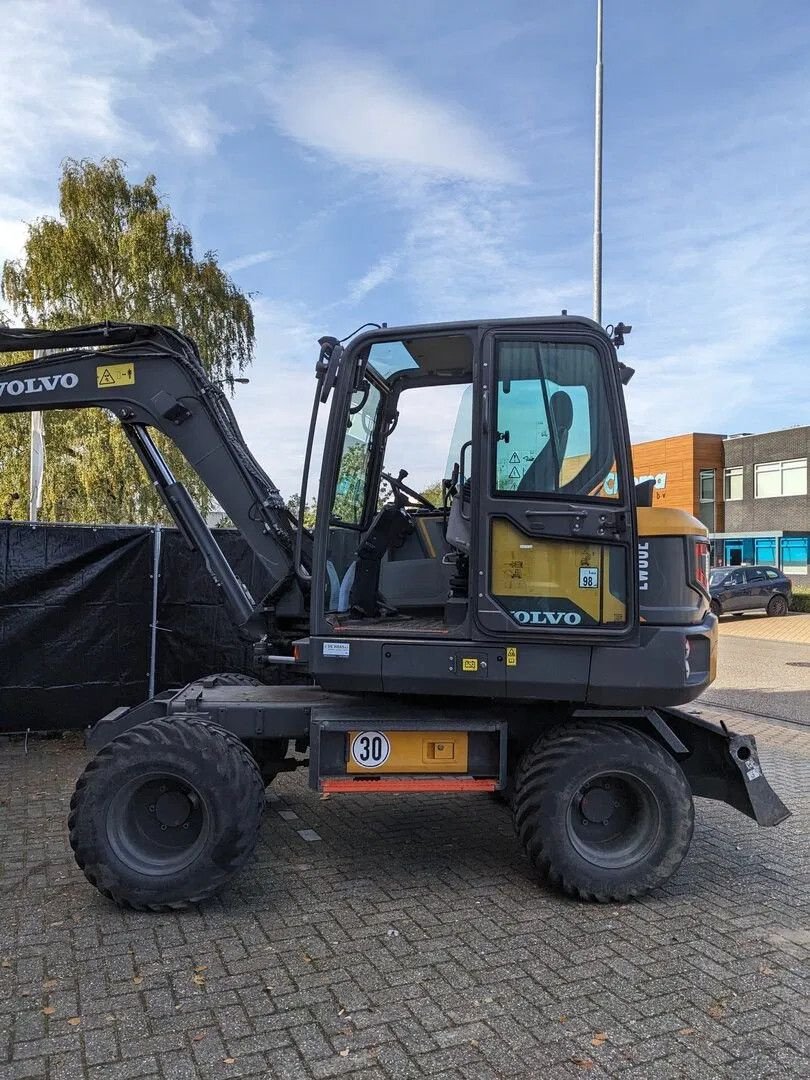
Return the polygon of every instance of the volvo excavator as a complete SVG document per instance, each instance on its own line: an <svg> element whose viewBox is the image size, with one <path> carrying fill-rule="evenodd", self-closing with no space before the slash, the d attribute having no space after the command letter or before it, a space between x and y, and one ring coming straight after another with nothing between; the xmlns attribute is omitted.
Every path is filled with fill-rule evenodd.
<svg viewBox="0 0 810 1080"><path fill-rule="evenodd" d="M111 323L56 330L0 329L0 352L50 352L0 369L0 412L96 407L117 420L188 544L200 552L236 625L254 644L259 679L242 674L213 675L119 708L91 725L87 742L95 754L76 783L69 816L70 842L86 878L109 899L138 910L168 910L203 901L223 887L253 856L269 783L277 772L305 762L314 791L355 796L413 793L503 793L528 861L543 880L582 900L625 901L661 885L677 870L691 844L695 796L721 800L766 827L790 815L763 775L754 739L682 710L715 678L718 621L709 608L707 529L686 512L652 506L652 481L634 483L623 391L633 372L616 355L627 328L565 315L362 329L347 339L321 338L299 504L307 506L322 432L315 526L297 520L248 448L223 388L208 378L193 340L167 327ZM173 441L264 565L273 584L266 596L253 597L232 570L188 491L175 479L151 435L154 430ZM449 422L449 458L438 496L420 494L405 468L425 451L425 424Z"/></svg>

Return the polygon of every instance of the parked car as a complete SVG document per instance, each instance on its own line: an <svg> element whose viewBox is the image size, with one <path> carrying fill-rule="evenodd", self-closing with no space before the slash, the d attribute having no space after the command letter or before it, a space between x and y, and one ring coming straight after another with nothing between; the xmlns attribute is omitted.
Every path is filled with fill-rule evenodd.
<svg viewBox="0 0 810 1080"><path fill-rule="evenodd" d="M709 581L712 611L717 615L757 610L765 610L769 616L782 616L788 612L792 593L792 582L779 569L769 566L745 566L741 567L719 567L712 569Z"/></svg>

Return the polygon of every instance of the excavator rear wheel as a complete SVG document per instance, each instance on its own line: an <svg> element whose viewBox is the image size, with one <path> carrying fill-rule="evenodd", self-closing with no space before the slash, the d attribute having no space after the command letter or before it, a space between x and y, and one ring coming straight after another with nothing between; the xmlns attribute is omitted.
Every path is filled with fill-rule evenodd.
<svg viewBox="0 0 810 1080"><path fill-rule="evenodd" d="M254 851L265 805L264 784L257 764L241 740L216 724L188 714L139 724L104 746L87 766L77 783L68 820L70 841L79 867L98 890L120 905L141 910L164 911L180 909L211 897L250 861Z"/></svg>
<svg viewBox="0 0 810 1080"><path fill-rule="evenodd" d="M619 902L638 897L662 884L676 872L690 847L695 813L690 786L680 766L662 746L641 732L621 724L574 722L546 733L524 754L515 776L513 811L516 830L528 857L542 878L570 895L596 902Z"/></svg>

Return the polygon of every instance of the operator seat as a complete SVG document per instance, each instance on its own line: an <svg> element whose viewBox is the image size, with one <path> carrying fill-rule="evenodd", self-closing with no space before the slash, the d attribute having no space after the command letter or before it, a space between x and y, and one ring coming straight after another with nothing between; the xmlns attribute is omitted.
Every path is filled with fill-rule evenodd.
<svg viewBox="0 0 810 1080"><path fill-rule="evenodd" d="M355 556L340 585L338 607L339 611L353 610L364 617L375 617L388 608L379 596L379 584L382 558L392 549L401 545L414 527L410 517L402 508L395 506L385 506L377 514L359 546Z"/></svg>
<svg viewBox="0 0 810 1080"><path fill-rule="evenodd" d="M549 400L550 420L556 436L556 447L558 460L555 464L554 439L551 434L548 441L526 471L517 486L517 491L535 493L559 491L562 485L561 477L554 472L561 466L565 456L569 433L573 423L573 407L570 396L563 391L556 391Z"/></svg>

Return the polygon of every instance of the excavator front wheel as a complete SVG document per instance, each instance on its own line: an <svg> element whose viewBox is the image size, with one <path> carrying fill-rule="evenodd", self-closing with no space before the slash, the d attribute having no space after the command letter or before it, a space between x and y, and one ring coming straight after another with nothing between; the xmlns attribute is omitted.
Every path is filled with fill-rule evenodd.
<svg viewBox="0 0 810 1080"><path fill-rule="evenodd" d="M680 766L664 748L643 733L621 724L574 722L545 734L525 753L516 772L513 805L516 830L530 861L545 880L580 899L614 903L637 897L664 883L678 869L690 846L695 814L690 786Z"/></svg>
<svg viewBox="0 0 810 1080"><path fill-rule="evenodd" d="M174 910L205 900L224 886L253 856L265 803L264 786L258 766L242 741L216 724L191 715L143 722L111 741L90 761L76 785L69 818L70 842L80 869L97 889L118 904L141 910Z"/></svg>

